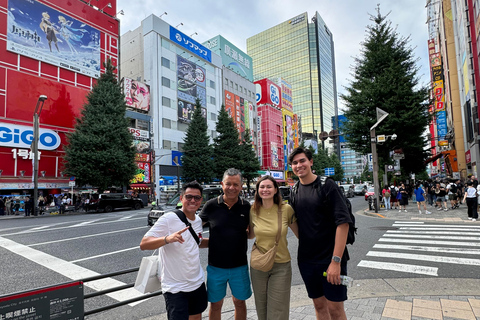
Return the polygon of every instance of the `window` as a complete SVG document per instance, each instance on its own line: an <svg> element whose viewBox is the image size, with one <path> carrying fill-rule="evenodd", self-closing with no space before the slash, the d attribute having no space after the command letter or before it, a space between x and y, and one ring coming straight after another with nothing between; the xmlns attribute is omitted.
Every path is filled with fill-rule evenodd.
<svg viewBox="0 0 480 320"><path fill-rule="evenodd" d="M163 140L163 148L166 149L171 149L171 141L167 140Z"/></svg>
<svg viewBox="0 0 480 320"><path fill-rule="evenodd" d="M228 78L225 78L225 85L228 86L229 80L228 82Z"/></svg>
<svg viewBox="0 0 480 320"><path fill-rule="evenodd" d="M166 97L162 96L162 106L171 107L171 99L170 99Z"/></svg>
<svg viewBox="0 0 480 320"><path fill-rule="evenodd" d="M238 92L238 84L235 84L235 88Z"/></svg>
<svg viewBox="0 0 480 320"><path fill-rule="evenodd" d="M215 97L211 96L210 97L210 103L215 105L216 103L216 101Z"/></svg>
<svg viewBox="0 0 480 320"><path fill-rule="evenodd" d="M243 87L241 85L240 87L240 92L242 92L243 91Z"/></svg>
<svg viewBox="0 0 480 320"><path fill-rule="evenodd" d="M162 86L164 86L170 88L171 86L170 79L166 78L167 77L162 77Z"/></svg>
<svg viewBox="0 0 480 320"><path fill-rule="evenodd" d="M217 119L217 117L215 113L210 113L210 120L216 121Z"/></svg>
<svg viewBox="0 0 480 320"><path fill-rule="evenodd" d="M213 139L217 137L217 132L215 130L211 130L211 136Z"/></svg>
<svg viewBox="0 0 480 320"><path fill-rule="evenodd" d="M139 129L148 131L149 129L149 121L141 120L137 119L137 123L136 128Z"/></svg>
<svg viewBox="0 0 480 320"><path fill-rule="evenodd" d="M230 81L230 87L233 88L233 81Z"/></svg>
<svg viewBox="0 0 480 320"><path fill-rule="evenodd" d="M186 144L182 143L179 142L178 145L178 151L179 151L183 152L184 150L184 145Z"/></svg>
<svg viewBox="0 0 480 320"><path fill-rule="evenodd" d="M177 125L179 131L186 132L188 128L188 125L184 123L178 122Z"/></svg>
<svg viewBox="0 0 480 320"><path fill-rule="evenodd" d="M164 118L163 117L162 122L163 128L169 128L170 130L171 126L171 120Z"/></svg>
<svg viewBox="0 0 480 320"><path fill-rule="evenodd" d="M163 66L167 68L170 68L170 60L169 60L166 58L162 57L161 60L162 67Z"/></svg>
<svg viewBox="0 0 480 320"><path fill-rule="evenodd" d="M209 82L210 89L211 88L215 89L215 82L211 80Z"/></svg>

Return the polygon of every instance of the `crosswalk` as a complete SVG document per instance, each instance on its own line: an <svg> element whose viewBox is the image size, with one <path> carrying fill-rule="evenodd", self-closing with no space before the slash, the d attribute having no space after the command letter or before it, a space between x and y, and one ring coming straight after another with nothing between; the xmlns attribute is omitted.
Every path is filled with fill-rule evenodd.
<svg viewBox="0 0 480 320"><path fill-rule="evenodd" d="M393 225L397 230L388 230L378 241L367 254L367 258L360 261L357 267L386 270L404 273L409 273L432 276L439 276L439 268L449 265L480 266L480 225L457 225L428 223L417 221L412 222L396 221Z"/></svg>

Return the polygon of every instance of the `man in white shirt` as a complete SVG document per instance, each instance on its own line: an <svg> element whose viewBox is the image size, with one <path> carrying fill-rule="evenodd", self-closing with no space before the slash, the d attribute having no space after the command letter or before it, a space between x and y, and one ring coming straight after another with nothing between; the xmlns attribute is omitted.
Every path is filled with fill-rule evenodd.
<svg viewBox="0 0 480 320"><path fill-rule="evenodd" d="M201 315L207 306L207 295L204 280L204 272L200 262L199 253L199 247L208 247L208 239L202 239L202 220L195 214L202 202L202 194L203 188L195 181L183 185L180 200L182 204L182 210L191 226L186 227L174 211L166 212L145 235L140 244L141 250L154 250L159 248L159 274L161 278L163 296L166 302L167 316L169 320L201 320ZM198 236L200 243L199 245L189 228Z"/></svg>

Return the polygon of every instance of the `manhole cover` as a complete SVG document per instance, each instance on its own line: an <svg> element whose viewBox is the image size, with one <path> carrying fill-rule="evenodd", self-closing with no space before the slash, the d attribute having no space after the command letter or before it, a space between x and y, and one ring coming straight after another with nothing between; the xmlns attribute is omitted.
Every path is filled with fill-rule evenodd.
<svg viewBox="0 0 480 320"><path fill-rule="evenodd" d="M377 230L385 231L390 230L396 230L400 229L397 227L379 226L377 227L371 227L368 229Z"/></svg>

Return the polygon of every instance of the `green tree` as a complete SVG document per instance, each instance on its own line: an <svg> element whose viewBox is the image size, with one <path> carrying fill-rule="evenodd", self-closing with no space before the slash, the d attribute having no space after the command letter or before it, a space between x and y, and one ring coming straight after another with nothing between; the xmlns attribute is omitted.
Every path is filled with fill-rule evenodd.
<svg viewBox="0 0 480 320"><path fill-rule="evenodd" d="M240 146L239 133L236 128L232 118L228 114L223 104L219 113L216 125L217 137L214 138L214 143L213 148L214 152L215 172L216 177L221 180L225 171L229 168L235 168L239 169L242 157L241 153L242 151Z"/></svg>
<svg viewBox="0 0 480 320"><path fill-rule="evenodd" d="M214 176L212 155L213 151L212 147L209 143L208 128L206 120L202 115L202 107L199 99L197 99L193 116L186 133L184 140L184 153L182 157L183 171L182 178L186 181L191 181L195 180L201 183L210 183Z"/></svg>
<svg viewBox="0 0 480 320"><path fill-rule="evenodd" d="M247 182L247 190L250 194L250 184L253 179L259 176L258 172L260 169L260 164L253 148L250 132L248 126L245 130L245 137L241 145L242 152L241 153L242 157L241 162L241 166L239 169L242 171L243 175Z"/></svg>
<svg viewBox="0 0 480 320"><path fill-rule="evenodd" d="M381 134L390 135L397 134L396 141L388 140L383 144L377 144L379 167L392 163L389 153L396 147L404 148L405 160L400 161L403 173L417 173L424 170L424 166L426 138L422 137L429 121L428 106L428 87L420 85L417 76L419 69L416 65L416 60L413 55L413 49L409 46L410 39L402 37L392 27L390 22L386 20L387 16L382 16L378 7L376 16L371 15L372 25L367 26L367 34L360 56L355 59L353 79L346 89L346 93L341 96L347 108L344 114L347 119L344 123L343 132L348 139L349 147L364 154L371 153L370 136L370 129L376 121L376 107L389 113L388 117L380 123L376 130L376 136Z"/></svg>
<svg viewBox="0 0 480 320"><path fill-rule="evenodd" d="M91 92L87 96L87 102L84 106L80 117L76 119L75 131L68 135L68 144L65 148L65 170L67 174L76 177L77 185L82 186L88 184L98 188L99 193L111 186L127 186L134 175L137 168L134 161L135 157L132 134L128 131L128 121L125 116L126 106L121 88L114 73L115 68L109 59L105 64L105 73L101 75Z"/></svg>
<svg viewBox="0 0 480 320"><path fill-rule="evenodd" d="M336 181L343 181L344 177L344 171L339 160L337 155L335 153L331 153L329 157L330 162L329 164L334 168L335 174L332 178Z"/></svg>

